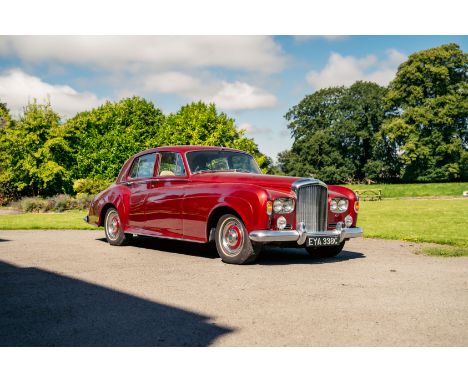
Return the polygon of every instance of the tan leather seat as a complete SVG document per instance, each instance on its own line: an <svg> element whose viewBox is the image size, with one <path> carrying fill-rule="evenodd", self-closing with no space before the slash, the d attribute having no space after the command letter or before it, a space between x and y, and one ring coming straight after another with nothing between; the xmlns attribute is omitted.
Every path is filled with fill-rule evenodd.
<svg viewBox="0 0 468 382"><path fill-rule="evenodd" d="M164 170L162 171L161 171L159 175L162 176L175 176L175 175L172 171Z"/></svg>

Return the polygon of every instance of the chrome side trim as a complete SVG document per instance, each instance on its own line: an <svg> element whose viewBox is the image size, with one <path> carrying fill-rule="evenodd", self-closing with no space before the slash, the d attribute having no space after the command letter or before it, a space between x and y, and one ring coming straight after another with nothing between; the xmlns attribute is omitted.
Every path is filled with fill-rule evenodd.
<svg viewBox="0 0 468 382"><path fill-rule="evenodd" d="M203 244L208 242L203 240L199 240L182 238L177 238L166 236L159 234L153 234L145 232L145 233L130 231L132 230L125 230L125 233L141 236L157 238L169 240L183 241L190 242L199 243Z"/></svg>
<svg viewBox="0 0 468 382"><path fill-rule="evenodd" d="M278 231L266 230L252 231L249 236L252 241L257 242L277 242L296 241L299 245L303 245L308 236L339 236L339 241L342 242L343 240L362 236L363 232L362 228L358 227L352 228L345 228L341 230L322 231L316 232L310 232L294 230L288 230Z"/></svg>

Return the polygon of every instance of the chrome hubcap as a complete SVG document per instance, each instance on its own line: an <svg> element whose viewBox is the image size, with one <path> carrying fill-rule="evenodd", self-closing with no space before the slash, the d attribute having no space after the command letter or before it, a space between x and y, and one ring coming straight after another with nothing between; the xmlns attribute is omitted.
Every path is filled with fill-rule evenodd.
<svg viewBox="0 0 468 382"><path fill-rule="evenodd" d="M106 222L106 231L108 236L111 240L115 240L118 238L120 230L120 220L118 215L116 211L113 211L108 214Z"/></svg>
<svg viewBox="0 0 468 382"><path fill-rule="evenodd" d="M239 254L242 250L244 240L242 228L241 224L239 220L234 218L228 218L223 224L220 231L220 240L224 253L228 256L235 256Z"/></svg>

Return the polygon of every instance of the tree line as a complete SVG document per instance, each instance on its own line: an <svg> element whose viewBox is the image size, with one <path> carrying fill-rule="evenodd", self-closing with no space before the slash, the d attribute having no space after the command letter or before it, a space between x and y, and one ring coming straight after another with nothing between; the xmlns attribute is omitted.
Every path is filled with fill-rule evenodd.
<svg viewBox="0 0 468 382"><path fill-rule="evenodd" d="M114 102L108 102L93 110L82 112L62 123L60 117L52 108L50 103L40 104L35 101L26 106L21 116L17 120L11 117L5 104L1 104L0 151L0 196L6 201L23 196L50 196L61 193L72 194L78 189L89 190L104 185L114 180L123 164L131 155L148 148L166 145L213 145L237 148L245 151L253 155L264 172L268 172L271 160L259 151L255 142L245 136L244 131L236 129L234 120L225 114L217 111L215 105L198 102L183 106L179 111L166 115L151 102L139 97L133 97Z"/></svg>
<svg viewBox="0 0 468 382"><path fill-rule="evenodd" d="M241 149L253 155L264 172L317 177L328 183L360 182L364 181L393 182L466 181L468 176L468 56L455 43L413 53L399 68L395 78L386 88L371 82L358 81L349 87L328 87L306 96L285 115L293 141L291 149L280 153L276 164L259 150L254 140L246 137L245 132L236 128L234 119L216 109L215 105L196 102L181 107L177 112L166 115L150 101L137 97L123 99L117 102L107 102L98 108L80 113L64 122L48 103L32 102L25 107L23 112L17 119L12 117L5 103L0 102L0 202L24 196L48 196L60 193L75 193L74 184L90 188L89 181L101 185L114 180L127 157L147 148L168 145L194 144L223 146Z"/></svg>
<svg viewBox="0 0 468 382"><path fill-rule="evenodd" d="M396 76L386 88L373 83L359 81L348 87L332 87L320 90L308 95L285 114L294 141L291 149L280 153L278 157L280 172L298 176L310 175L331 183L341 183L366 181L387 182L421 182L466 181L468 176L468 57L455 43L413 53L398 69Z"/></svg>

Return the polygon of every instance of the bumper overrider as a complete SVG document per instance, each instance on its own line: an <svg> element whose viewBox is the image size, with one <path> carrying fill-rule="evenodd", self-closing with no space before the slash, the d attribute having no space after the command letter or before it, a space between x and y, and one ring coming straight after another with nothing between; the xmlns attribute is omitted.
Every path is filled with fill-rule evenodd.
<svg viewBox="0 0 468 382"><path fill-rule="evenodd" d="M300 223L297 230L282 230L278 231L268 230L261 230L253 231L248 235L252 241L265 243L272 242L289 242L296 241L299 246L305 244L307 237L336 236L340 243L347 239L363 236L363 229L359 227L345 228L345 227L328 231L307 232L303 223Z"/></svg>

